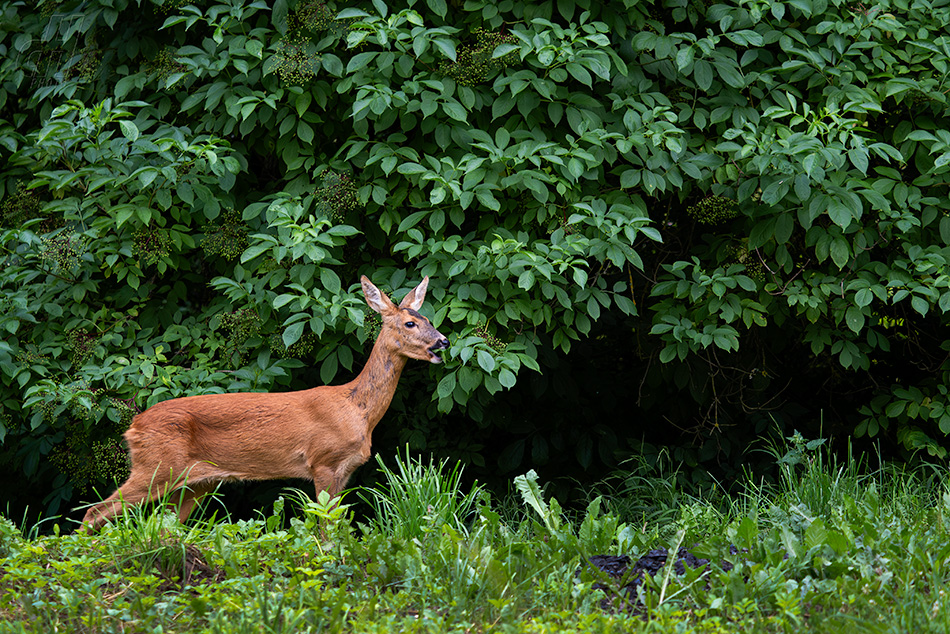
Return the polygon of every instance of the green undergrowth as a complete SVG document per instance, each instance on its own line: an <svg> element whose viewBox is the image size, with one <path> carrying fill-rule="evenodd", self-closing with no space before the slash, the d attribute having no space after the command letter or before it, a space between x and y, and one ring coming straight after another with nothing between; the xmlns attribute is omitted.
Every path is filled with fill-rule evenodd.
<svg viewBox="0 0 950 634"><path fill-rule="evenodd" d="M515 480L518 508L494 500L483 489L462 487L461 468L397 456L378 488L351 492L338 501L291 492L258 519L243 522L201 517L183 526L161 509L134 510L96 535L69 534L40 536L0 517L0 631L5 632L602 632L946 632L950 623L950 534L950 496L944 467L901 468L850 456L836 458L822 443L795 436L771 448L778 474L773 480L736 482L735 493L686 491L672 475L633 469L607 483L575 517L547 495L533 470ZM614 580L581 563L594 554L628 554L632 561L661 546L673 550L683 547L712 563L677 575L670 562L653 577L646 577L633 595L622 592L629 579ZM353 520L349 496L361 496L374 511L366 524Z"/></svg>

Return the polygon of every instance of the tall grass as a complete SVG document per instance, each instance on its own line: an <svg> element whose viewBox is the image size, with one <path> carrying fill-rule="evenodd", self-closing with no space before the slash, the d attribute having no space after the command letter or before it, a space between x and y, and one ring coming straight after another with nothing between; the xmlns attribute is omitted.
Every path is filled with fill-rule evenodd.
<svg viewBox="0 0 950 634"><path fill-rule="evenodd" d="M377 488L356 491L375 511L368 524L355 524L345 499L310 499L298 491L257 520L231 522L211 517L179 525L160 505L132 510L96 536L21 536L12 523L0 521L0 631L331 632L354 631L539 631L828 632L944 632L950 629L950 601L945 590L950 579L950 500L945 467L899 468L848 453L837 458L825 443L795 436L763 448L774 460L776 477L768 480L745 478L737 495L728 496L722 487L690 488L673 464L635 468L593 488L586 508L568 512L547 495L533 471L515 480L521 510L502 513L481 486L463 486L461 466L398 455ZM706 567L677 572L674 557L631 593L624 588L634 578L614 579L584 564L594 554L629 554L633 560L660 546L675 552L680 545L711 561ZM612 607L605 612L600 603L612 596Z"/></svg>
<svg viewBox="0 0 950 634"><path fill-rule="evenodd" d="M437 465L431 458L428 463L409 456L407 447L404 455L395 454L395 470L389 468L380 456L375 456L384 479L380 488L359 489L358 494L373 510L373 524L375 528L391 536L402 538L422 538L447 526L458 533L465 533L479 500L487 498L487 493L477 484L466 492L462 491L462 465L458 462L450 468L445 460Z"/></svg>

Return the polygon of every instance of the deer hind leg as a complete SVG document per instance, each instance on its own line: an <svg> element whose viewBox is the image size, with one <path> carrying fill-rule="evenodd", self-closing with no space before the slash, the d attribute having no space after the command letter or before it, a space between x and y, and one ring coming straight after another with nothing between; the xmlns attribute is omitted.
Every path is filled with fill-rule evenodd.
<svg viewBox="0 0 950 634"><path fill-rule="evenodd" d="M215 486L213 483L202 483L190 484L180 487L181 495L178 505L177 513L180 522L184 523L187 519L197 504L201 502L203 498L214 490Z"/></svg>

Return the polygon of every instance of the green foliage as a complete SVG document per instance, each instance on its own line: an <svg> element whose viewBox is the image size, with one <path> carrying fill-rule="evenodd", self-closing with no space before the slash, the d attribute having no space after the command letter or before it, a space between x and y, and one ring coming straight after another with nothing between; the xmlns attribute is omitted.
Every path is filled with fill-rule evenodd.
<svg viewBox="0 0 950 634"><path fill-rule="evenodd" d="M365 273L398 296L425 274L433 278L427 314L453 341L447 364L409 375L391 416L403 424L380 433L496 471L517 472L555 457L583 470L614 461L636 419L689 428L697 448L688 462L744 446L742 433L722 429L758 429L785 386L789 412L840 401L861 415L841 418L843 430L944 456L949 424L946 310L950 309L947 98L949 8L923 0L855 6L821 1L716 4L677 0L649 3L427 1L392 7L379 0L346 6L312 0L93 0L41 0L33 12L20 0L0 2L0 259L0 382L2 461L9 476L50 487L49 511L87 487L106 485L94 448L116 440L130 413L170 397L211 392L295 389L352 377L372 335L357 281ZM552 372L563 357L602 337L611 351L598 370L630 372L609 389L637 397L594 425L577 425L589 403L511 439L511 414L536 393L499 407L507 389L527 390L524 370ZM506 449L486 451L493 434L505 431Z"/></svg>
<svg viewBox="0 0 950 634"><path fill-rule="evenodd" d="M133 509L96 535L53 535L24 538L8 519L0 518L0 610L4 615L1 631L112 630L118 628L182 632L311 631L440 631L504 629L519 632L560 631L810 632L879 630L941 632L947 627L948 533L950 498L943 474L932 470L901 471L885 464L873 469L853 459L839 466L825 443L796 435L767 449L778 477L767 482L750 475L737 483L746 493L732 499L719 493L692 504L688 514L662 503L667 516L679 512L681 520L667 540L655 537L665 523L625 522L591 502L582 521L568 522L555 499L545 499L536 473L528 473L515 481L527 512L502 521L497 508L477 486L467 490L458 485L459 463L450 469L406 456L385 486L364 492L385 508L399 508L416 474L440 492L436 501L461 513L433 513L425 531L408 531L384 518L355 528L349 505L324 493L316 502L299 492L278 499L271 512L255 520L230 522L201 519L182 526L163 505ZM583 564L589 554L628 554L634 561L660 545L673 550L682 545L712 561L708 566L676 572L671 557L655 576L645 576L635 596L623 595L628 579L612 579ZM675 473L651 479L655 490L670 489Z"/></svg>
<svg viewBox="0 0 950 634"><path fill-rule="evenodd" d="M458 463L446 473L446 462L436 466L431 460L427 466L419 459L414 459L409 456L407 447L405 456L396 455L396 471L387 468L378 454L377 458L385 483L385 490L375 487L360 491L360 496L373 509L374 527L387 534L406 540L418 539L423 540L447 524L455 531L464 534L469 517L474 513L476 504L486 493L476 485L465 495L461 490L462 465Z"/></svg>

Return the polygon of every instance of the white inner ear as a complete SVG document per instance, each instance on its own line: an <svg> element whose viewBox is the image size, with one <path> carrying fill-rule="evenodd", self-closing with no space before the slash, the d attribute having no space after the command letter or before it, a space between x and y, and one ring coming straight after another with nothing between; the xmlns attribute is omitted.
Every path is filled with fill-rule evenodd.
<svg viewBox="0 0 950 634"><path fill-rule="evenodd" d="M364 276L361 280L361 284L367 304L376 312L381 313L393 307L392 302L384 295Z"/></svg>
<svg viewBox="0 0 950 634"><path fill-rule="evenodd" d="M419 285L404 297L400 304L400 308L407 308L418 311L423 304L429 279L427 275Z"/></svg>

